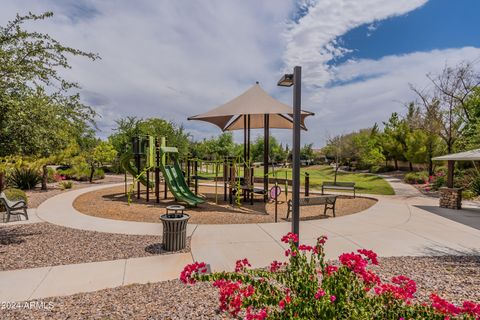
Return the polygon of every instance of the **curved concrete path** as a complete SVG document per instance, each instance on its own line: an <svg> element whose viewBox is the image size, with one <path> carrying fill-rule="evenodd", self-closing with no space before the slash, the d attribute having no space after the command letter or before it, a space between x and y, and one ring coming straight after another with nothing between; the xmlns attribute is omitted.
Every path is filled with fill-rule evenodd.
<svg viewBox="0 0 480 320"><path fill-rule="evenodd" d="M133 235L162 235L162 225L159 223L151 223L128 221L115 220L96 217L84 214L78 211L73 207L73 203L76 198L83 194L107 188L123 185L122 182L117 184L108 184L79 189L59 194L43 202L37 209L36 214L41 220L62 226L78 229L101 232L126 234ZM188 233L191 234L195 228L195 225L188 225Z"/></svg>
<svg viewBox="0 0 480 320"><path fill-rule="evenodd" d="M280 241L281 236L290 231L290 222L275 223L227 225L190 225L188 232L192 237L190 254L177 254L92 263L0 272L0 302L70 294L77 292L90 291L132 283L144 283L177 278L184 265L195 260L209 263L213 271L233 270L236 259L247 257L254 268L266 266L273 260L283 260L285 247ZM326 247L327 258L336 258L339 254L362 248L372 249L381 256L407 256L480 254L480 231L430 212L428 208L438 207L438 199L424 197L417 191L399 181L387 178L396 192L397 196L374 196L379 200L376 204L363 212L333 219L302 221L300 225L300 241L312 245L321 234L329 237ZM104 185L64 193L46 201L37 209L37 215L43 220L68 227L104 232L160 235L161 225L154 223L127 222L98 218L81 214L72 207L73 200L83 193L113 186Z"/></svg>

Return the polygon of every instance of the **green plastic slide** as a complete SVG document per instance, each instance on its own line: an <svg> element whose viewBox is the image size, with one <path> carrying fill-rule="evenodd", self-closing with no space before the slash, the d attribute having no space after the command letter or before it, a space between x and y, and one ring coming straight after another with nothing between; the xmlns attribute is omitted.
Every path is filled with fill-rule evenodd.
<svg viewBox="0 0 480 320"><path fill-rule="evenodd" d="M133 154L129 152L128 152L124 154L123 154L120 160L121 164L124 169L125 170L134 177L137 177L137 170L135 166L131 163L131 159L133 158ZM147 186L147 182L146 175L144 172L138 179L144 186ZM155 183L153 181L149 181L149 185L151 189L155 187Z"/></svg>
<svg viewBox="0 0 480 320"><path fill-rule="evenodd" d="M205 202L205 200L197 196L191 191L187 185L180 166L178 160L178 149L171 147L161 147L162 160L160 163L160 168L163 174L168 187L170 191L174 196L178 202L183 202L190 206L196 206ZM172 156L173 165L165 165L165 156L166 152Z"/></svg>

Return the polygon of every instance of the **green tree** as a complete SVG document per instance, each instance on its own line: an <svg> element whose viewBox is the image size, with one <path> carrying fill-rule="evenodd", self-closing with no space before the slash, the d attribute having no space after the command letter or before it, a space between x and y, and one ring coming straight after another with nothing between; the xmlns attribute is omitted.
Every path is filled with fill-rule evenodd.
<svg viewBox="0 0 480 320"><path fill-rule="evenodd" d="M84 157L90 168L89 182L92 183L95 172L97 168L106 164L114 161L117 155L117 152L111 143L104 141L100 141L93 149L89 150L84 153Z"/></svg>
<svg viewBox="0 0 480 320"><path fill-rule="evenodd" d="M446 147L448 153L453 153L459 142L462 146L462 141L465 131L471 124L476 122L475 112L475 108L471 109L472 103L476 98L480 84L480 74L474 70L473 65L467 62L463 62L453 67L449 66L445 66L441 73L435 76L429 74L427 76L433 87L427 90L420 90L412 86L412 90L417 94L420 103L427 114L429 114L430 121L434 121L438 127L438 134L445 143Z"/></svg>
<svg viewBox="0 0 480 320"><path fill-rule="evenodd" d="M480 87L477 87L472 90L472 94L465 101L465 107L468 111L469 116L469 120L464 127L462 136L457 143L458 148L462 150L469 150L473 149L480 148Z"/></svg>
<svg viewBox="0 0 480 320"><path fill-rule="evenodd" d="M375 124L374 127L367 129L363 129L358 132L358 134L353 137L353 141L356 151L356 160L363 166L369 167L383 163L385 161L385 157L383 153L383 149L381 145L381 138L379 133L377 124Z"/></svg>
<svg viewBox="0 0 480 320"><path fill-rule="evenodd" d="M184 157L188 154L189 148L189 134L185 132L183 127L159 118L140 119L135 117L127 117L116 120L116 126L114 129L114 133L107 138L117 152L121 154L131 149L131 140L134 136L141 135L151 135L155 137L165 137L167 145L178 148L180 156Z"/></svg>
<svg viewBox="0 0 480 320"><path fill-rule="evenodd" d="M399 117L398 113L394 112L390 117L388 121L383 123L384 125L384 133L382 143L382 148L386 151L387 159L393 159L394 161L395 169L398 170L398 160L406 160L405 155L407 148L407 137L409 132L409 128L407 122Z"/></svg>
<svg viewBox="0 0 480 320"><path fill-rule="evenodd" d="M279 144L275 137L269 136L269 160L273 162L283 162L287 156L287 151L283 147L283 146ZM257 162L263 162L264 146L264 137L258 136L251 145L251 153L252 161Z"/></svg>
<svg viewBox="0 0 480 320"><path fill-rule="evenodd" d="M228 132L220 135L216 137L212 137L198 142L192 142L190 148L192 156L201 159L210 160L221 159L228 156L234 156L238 151L234 142L232 133Z"/></svg>
<svg viewBox="0 0 480 320"><path fill-rule="evenodd" d="M61 75L60 69L69 69L68 56L81 56L94 60L99 56L95 54L64 46L47 34L25 31L21 26L26 22L33 22L51 17L52 13L48 12L40 15L30 14L23 16L18 15L4 27L0 27L0 129L0 157L17 155L48 159L57 153L68 144L73 135L77 135L93 123L95 112L88 106L80 102L80 97L77 91L79 87L77 83L65 80ZM47 166L47 159L43 165L44 177L46 178ZM46 188L45 178L41 188Z"/></svg>
<svg viewBox="0 0 480 320"><path fill-rule="evenodd" d="M311 144L306 144L300 148L300 159L303 160L308 160L312 161L314 159L313 144L314 143L309 143Z"/></svg>

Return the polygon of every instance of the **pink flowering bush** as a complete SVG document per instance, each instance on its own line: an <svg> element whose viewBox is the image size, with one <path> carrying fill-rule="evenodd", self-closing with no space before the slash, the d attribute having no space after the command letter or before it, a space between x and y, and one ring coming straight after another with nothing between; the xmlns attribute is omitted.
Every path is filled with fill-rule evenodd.
<svg viewBox="0 0 480 320"><path fill-rule="evenodd" d="M181 281L187 284L193 284L197 281L211 281L219 292L219 309L235 317L242 316L248 320L279 319L435 319L441 320L456 319L480 319L480 304L468 301L459 306L453 304L434 294L430 295L431 304L415 302L416 283L408 277L402 275L394 277L388 282L384 282L368 267L378 264L377 255L371 250L361 249L354 252L341 254L339 258L340 266L329 265L325 260L324 247L327 237L322 235L315 246L297 245L298 235L290 233L281 239L290 246L284 254L289 258L288 262L273 261L267 269L250 269L251 265L247 259L238 260L234 272L220 272L208 274L205 263L195 263L186 266L180 277Z"/></svg>

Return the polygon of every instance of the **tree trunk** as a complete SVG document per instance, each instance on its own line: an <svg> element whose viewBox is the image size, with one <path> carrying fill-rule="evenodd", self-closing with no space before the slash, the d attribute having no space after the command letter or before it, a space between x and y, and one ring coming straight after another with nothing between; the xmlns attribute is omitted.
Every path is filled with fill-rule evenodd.
<svg viewBox="0 0 480 320"><path fill-rule="evenodd" d="M89 182L91 183L93 182L94 172L95 172L95 168L92 164L90 173Z"/></svg>
<svg viewBox="0 0 480 320"><path fill-rule="evenodd" d="M41 190L46 190L48 189L47 185L48 179L48 168L46 164L42 166L42 173L41 186Z"/></svg>
<svg viewBox="0 0 480 320"><path fill-rule="evenodd" d="M334 184L336 184L337 178L337 173L339 169L339 167L337 163L336 166L334 174Z"/></svg>
<svg viewBox="0 0 480 320"><path fill-rule="evenodd" d="M0 172L0 192L4 191L3 190L4 184L5 174L4 172Z"/></svg>
<svg viewBox="0 0 480 320"><path fill-rule="evenodd" d="M413 167L412 162L409 161L409 170L412 171L413 171Z"/></svg>
<svg viewBox="0 0 480 320"><path fill-rule="evenodd" d="M395 170L398 170L396 171L400 170L398 168L398 161L395 157L394 162Z"/></svg>
<svg viewBox="0 0 480 320"><path fill-rule="evenodd" d="M428 164L428 168L429 176L432 176L433 174L433 162L431 157L430 156Z"/></svg>

